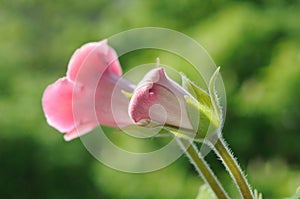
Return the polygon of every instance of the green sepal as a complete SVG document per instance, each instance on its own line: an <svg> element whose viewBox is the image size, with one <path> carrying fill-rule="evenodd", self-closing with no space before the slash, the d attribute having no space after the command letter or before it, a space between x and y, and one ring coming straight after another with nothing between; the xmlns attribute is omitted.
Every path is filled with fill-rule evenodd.
<svg viewBox="0 0 300 199"><path fill-rule="evenodd" d="M220 121L219 117L216 115L212 108L202 104L196 101L192 98L188 96L185 96L186 103L187 107L188 115L189 113L189 118L194 128L195 127L198 125L198 133L203 135L203 136L207 135L205 129L206 131L211 123L215 129L216 128L219 127ZM196 121L192 118L197 118L198 120ZM200 131L205 131L204 133ZM200 118L200 123L199 121Z"/></svg>
<svg viewBox="0 0 300 199"><path fill-rule="evenodd" d="M209 82L209 88L208 86L209 92L209 93L211 101L214 111L217 116L217 117L221 119L221 109L219 103L219 102L216 91L215 86L216 79L219 73L220 68L219 66L213 74Z"/></svg>
<svg viewBox="0 0 300 199"><path fill-rule="evenodd" d="M191 95L197 99L199 103L205 104L206 106L210 107L212 106L209 94L205 91L199 87L189 79L183 74L181 74L182 80L182 85L184 89L188 91Z"/></svg>
<svg viewBox="0 0 300 199"><path fill-rule="evenodd" d="M187 112L188 112L189 119L193 127L198 132L193 136L197 140L203 140L207 134L210 126L214 128L218 128L220 124L220 108L216 94L215 89L215 81L219 71L219 67L211 78L209 84L209 93L208 93L199 87L186 77L187 76L182 75L182 84L183 88L187 90L192 96L185 96Z"/></svg>
<svg viewBox="0 0 300 199"><path fill-rule="evenodd" d="M171 136L174 134L160 125L156 125L156 123L151 123L150 121L149 125L144 126L134 125L129 125L125 127L122 127L122 129L115 129L114 133L115 132L127 132L131 135L134 135L135 137L144 138L148 137L153 134L153 131L158 133L150 137L158 137ZM159 132L158 131L159 129Z"/></svg>
<svg viewBox="0 0 300 199"><path fill-rule="evenodd" d="M203 139L198 137L197 136L196 132L195 131L187 130L189 129L184 129L180 128L180 130L178 127L174 127L165 125L163 128L167 131L171 133L175 136L181 138L189 140L192 140L198 142L203 142Z"/></svg>

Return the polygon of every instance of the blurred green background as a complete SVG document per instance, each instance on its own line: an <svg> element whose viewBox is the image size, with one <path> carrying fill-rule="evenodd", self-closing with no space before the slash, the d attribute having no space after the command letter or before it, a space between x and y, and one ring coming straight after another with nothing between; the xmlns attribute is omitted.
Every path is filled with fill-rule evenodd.
<svg viewBox="0 0 300 199"><path fill-rule="evenodd" d="M35 198L80 199L84 198L125 199L154 199L158 198L169 199L196 198L199 186L203 183L186 158L182 157L172 165L159 171L146 174L128 174L113 170L99 163L86 150L79 139L68 143L64 142L61 134L47 125L41 107L41 97L46 86L65 74L68 61L74 50L86 42L100 40L122 31L137 27L154 26L170 28L181 32L193 38L205 47L221 70L226 88L228 104L224 135L245 171L252 186L262 192L265 198L282 198L292 195L300 184L300 72L300 0L274 0L232 1L218 0L209 1L189 0L172 0L133 1L117 0L108 1L96 0L74 1L0 0L0 198ZM237 192L219 161L210 153L207 158L228 191L237 199ZM131 59L143 59L138 56L133 56L129 59L120 59L125 72L131 65Z"/></svg>

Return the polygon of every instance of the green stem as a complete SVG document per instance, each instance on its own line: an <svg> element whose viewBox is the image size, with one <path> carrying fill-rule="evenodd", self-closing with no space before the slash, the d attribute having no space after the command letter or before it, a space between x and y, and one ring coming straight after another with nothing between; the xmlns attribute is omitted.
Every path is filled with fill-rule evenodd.
<svg viewBox="0 0 300 199"><path fill-rule="evenodd" d="M227 194L212 171L209 166L204 159L204 158L193 143L192 142L185 139L180 138L176 138L179 144L183 149L190 160L193 164L200 175L204 180L211 188L217 197L219 199L227 199L229 198Z"/></svg>
<svg viewBox="0 0 300 199"><path fill-rule="evenodd" d="M222 137L218 137L215 143L213 140L209 140L211 146L219 157L220 157L225 167L226 167L232 178L238 187L239 190L241 195L242 195L243 199L253 199L254 197L249 184L248 183L241 169L233 155L230 151L226 143Z"/></svg>

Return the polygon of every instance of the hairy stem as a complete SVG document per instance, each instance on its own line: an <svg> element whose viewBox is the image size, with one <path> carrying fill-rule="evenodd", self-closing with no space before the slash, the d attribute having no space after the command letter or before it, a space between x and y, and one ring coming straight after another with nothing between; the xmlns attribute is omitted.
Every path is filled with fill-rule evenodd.
<svg viewBox="0 0 300 199"><path fill-rule="evenodd" d="M204 180L211 188L217 197L219 199L227 199L229 198L227 194L212 171L209 166L204 159L204 158L198 150L194 143L185 139L180 138L176 138L179 144L185 152L188 157L193 164L200 175Z"/></svg>
<svg viewBox="0 0 300 199"><path fill-rule="evenodd" d="M218 137L216 141L215 142L211 140L210 139L210 144L213 149L220 158L236 184L243 198L244 199L253 199L254 197L249 184L248 183L245 176L233 155L230 151L226 143L222 137Z"/></svg>

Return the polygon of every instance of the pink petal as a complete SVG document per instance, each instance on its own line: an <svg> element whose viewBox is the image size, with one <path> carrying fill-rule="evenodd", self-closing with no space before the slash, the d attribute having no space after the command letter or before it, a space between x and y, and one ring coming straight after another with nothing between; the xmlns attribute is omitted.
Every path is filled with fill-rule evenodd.
<svg viewBox="0 0 300 199"><path fill-rule="evenodd" d="M175 82L168 78L165 73L163 68L158 68L152 70L146 74L142 81L138 85L134 92L129 105L129 114L133 121L137 123L142 120L151 120L159 123L163 125L164 124L188 129L192 129L192 126L188 118L184 96L189 94L181 87Z"/></svg>
<svg viewBox="0 0 300 199"><path fill-rule="evenodd" d="M105 40L105 43L107 47L106 58L107 63L109 63L109 67L112 72L117 75L120 76L122 75L122 69L119 62L117 53L116 52L114 49L107 45L107 40Z"/></svg>
<svg viewBox="0 0 300 199"><path fill-rule="evenodd" d="M54 83L48 86L45 91L43 95L42 102L44 112L48 121L49 125L57 129L62 132L66 132L72 130L74 127L74 121L72 111L72 100L73 88L73 84L69 82L65 77L58 80Z"/></svg>
<svg viewBox="0 0 300 199"><path fill-rule="evenodd" d="M70 141L74 139L79 137L88 133L95 128L95 124L91 123L86 123L88 124L83 124L66 133L64 136L65 141Z"/></svg>
<svg viewBox="0 0 300 199"><path fill-rule="evenodd" d="M86 66L89 66L89 72L95 72L102 71L102 73L105 69L109 68L116 74L120 76L122 74L122 70L119 63L117 54L116 53L111 47L107 45L107 40L101 40L103 41L89 43L82 46L82 47L75 51L70 60L68 66L67 76L70 80L75 81L76 78L82 67L85 67L85 71L87 70Z"/></svg>
<svg viewBox="0 0 300 199"><path fill-rule="evenodd" d="M121 91L133 92L133 88L135 87L131 82L124 78L120 78L110 71L106 71L102 76L97 87L95 94L95 108L98 121L103 125L123 127L132 124L132 122L128 114L128 109L129 99Z"/></svg>
<svg viewBox="0 0 300 199"><path fill-rule="evenodd" d="M45 90L42 101L44 112L48 122L51 126L64 133L66 132L65 136L65 140L71 140L87 133L100 124L115 127L121 127L133 124L128 114L128 106L129 102L128 98L123 95L122 91L132 92L135 86L129 81L119 76L122 73L116 52L111 47L107 45L107 40L102 41L86 44L76 51L70 60L66 77L60 79L51 85Z"/></svg>

